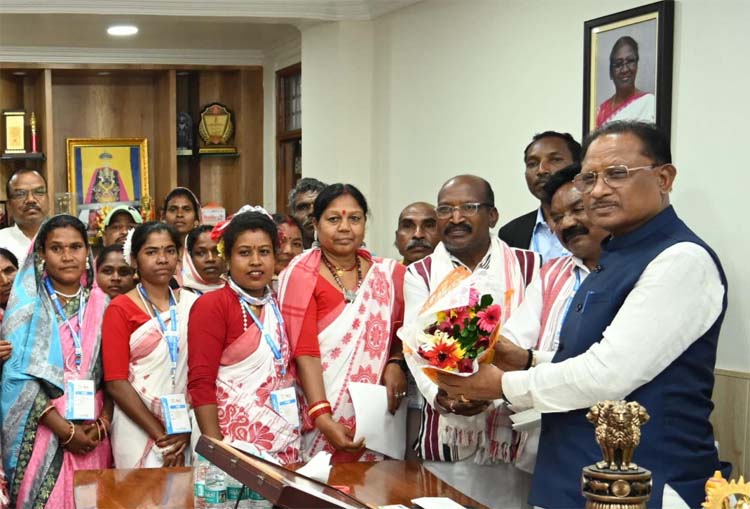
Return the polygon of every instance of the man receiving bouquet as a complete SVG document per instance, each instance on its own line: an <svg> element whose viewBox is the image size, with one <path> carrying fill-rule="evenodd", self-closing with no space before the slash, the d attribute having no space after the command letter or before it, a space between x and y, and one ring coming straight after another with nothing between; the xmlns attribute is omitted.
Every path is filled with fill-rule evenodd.
<svg viewBox="0 0 750 509"><path fill-rule="evenodd" d="M435 382L440 371L463 377L478 371L481 363L491 362L499 327L524 299L525 287L538 265L538 256L529 251L513 249L489 232L499 219L491 187L486 181L476 176L462 175L449 180L438 193L438 230L443 238L432 254L408 267L404 284L405 309L404 326L399 331L407 363L424 398L419 435L416 448L426 467L439 477L476 500L491 507L524 507L531 477L513 466L524 437L512 431L507 409L494 402L469 400L460 396L452 399L439 392Z"/></svg>

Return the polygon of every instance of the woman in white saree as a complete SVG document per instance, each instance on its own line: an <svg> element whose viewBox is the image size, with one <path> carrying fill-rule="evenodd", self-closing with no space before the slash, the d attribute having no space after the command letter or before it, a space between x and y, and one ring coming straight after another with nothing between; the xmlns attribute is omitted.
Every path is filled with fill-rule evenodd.
<svg viewBox="0 0 750 509"><path fill-rule="evenodd" d="M189 292L174 292L168 285L177 265L179 238L174 228L164 223L149 222L140 225L130 233L125 244L125 255L136 268L140 281L135 289L115 298L110 304L104 316L103 346L104 376L107 390L116 404L112 424L112 447L116 468L128 468L174 466L184 465L189 458L190 432L172 432L164 412L163 398L185 398L187 375L187 328L189 311L197 296Z"/></svg>
<svg viewBox="0 0 750 509"><path fill-rule="evenodd" d="M229 273L227 286L200 297L190 314L188 387L200 432L218 440L249 443L260 452L271 456L283 464L298 462L300 441L298 408L295 395L294 378L290 365L290 350L278 305L269 285L274 275L275 254L278 244L277 228L271 218L263 209L245 206L228 221L216 226L213 233L228 261Z"/></svg>

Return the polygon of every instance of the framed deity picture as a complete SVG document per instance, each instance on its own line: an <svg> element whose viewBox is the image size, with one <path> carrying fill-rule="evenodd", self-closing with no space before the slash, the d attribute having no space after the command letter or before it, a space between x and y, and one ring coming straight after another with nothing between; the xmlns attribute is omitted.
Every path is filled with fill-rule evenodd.
<svg viewBox="0 0 750 509"><path fill-rule="evenodd" d="M94 239L100 228L105 213L117 205L128 205L141 209L144 201L149 201L149 183L147 142L146 138L112 138L104 139L68 138L67 143L68 177L68 189L76 203L75 209L78 216L88 226L90 239Z"/></svg>
<svg viewBox="0 0 750 509"><path fill-rule="evenodd" d="M671 125L671 107L674 13L674 4L672 0L665 0L635 8L587 21L584 25L584 67L583 134L612 121L621 120L638 120L657 124L669 134Z"/></svg>

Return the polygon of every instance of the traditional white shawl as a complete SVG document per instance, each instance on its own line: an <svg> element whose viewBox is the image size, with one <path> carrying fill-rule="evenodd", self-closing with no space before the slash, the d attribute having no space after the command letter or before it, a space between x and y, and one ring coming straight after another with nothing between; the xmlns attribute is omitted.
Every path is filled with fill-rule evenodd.
<svg viewBox="0 0 750 509"><path fill-rule="evenodd" d="M130 365L129 380L147 408L160 420L164 422L160 397L168 394L183 393L187 396L187 331L189 311L198 296L189 292L180 292L176 309L178 322L179 340L179 350L174 389L172 385L171 370L171 361L166 340L163 336L157 318L153 317L132 333L130 340ZM112 447L116 468L143 468L160 467L164 464L161 452L146 432L115 405L111 431ZM167 327L171 321L169 310L159 315ZM186 464L189 463L190 455L186 449Z"/></svg>

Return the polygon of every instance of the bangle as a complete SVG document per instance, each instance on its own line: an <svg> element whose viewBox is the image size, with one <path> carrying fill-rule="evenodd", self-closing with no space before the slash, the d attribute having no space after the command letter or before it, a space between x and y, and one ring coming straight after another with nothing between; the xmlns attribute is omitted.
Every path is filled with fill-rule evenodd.
<svg viewBox="0 0 750 509"><path fill-rule="evenodd" d="M41 413L38 420L41 421L42 418L48 413L55 408L53 405L50 405L46 407Z"/></svg>
<svg viewBox="0 0 750 509"><path fill-rule="evenodd" d="M392 356L387 360L386 365L391 364L391 363L396 364L401 368L404 373L408 373L408 367L404 357Z"/></svg>
<svg viewBox="0 0 750 509"><path fill-rule="evenodd" d="M313 422L320 416L326 414L332 414L332 410L331 406L329 402L325 400L321 400L312 404L308 410L308 414L310 418Z"/></svg>
<svg viewBox="0 0 750 509"><path fill-rule="evenodd" d="M528 357L526 365L523 370L527 370L531 368L534 357L533 349L529 348L527 351L528 353Z"/></svg>
<svg viewBox="0 0 750 509"><path fill-rule="evenodd" d="M309 405L308 410L308 415L309 415L323 407L329 407L330 409L330 403L326 400L321 400L316 402Z"/></svg>
<svg viewBox="0 0 750 509"><path fill-rule="evenodd" d="M70 429L70 436L64 442L60 442L62 446L68 445L73 439L75 434L75 425L69 421L68 422Z"/></svg>
<svg viewBox="0 0 750 509"><path fill-rule="evenodd" d="M332 415L332 410L330 406L325 406L309 414L311 421L315 422L317 418L323 415L327 414Z"/></svg>

